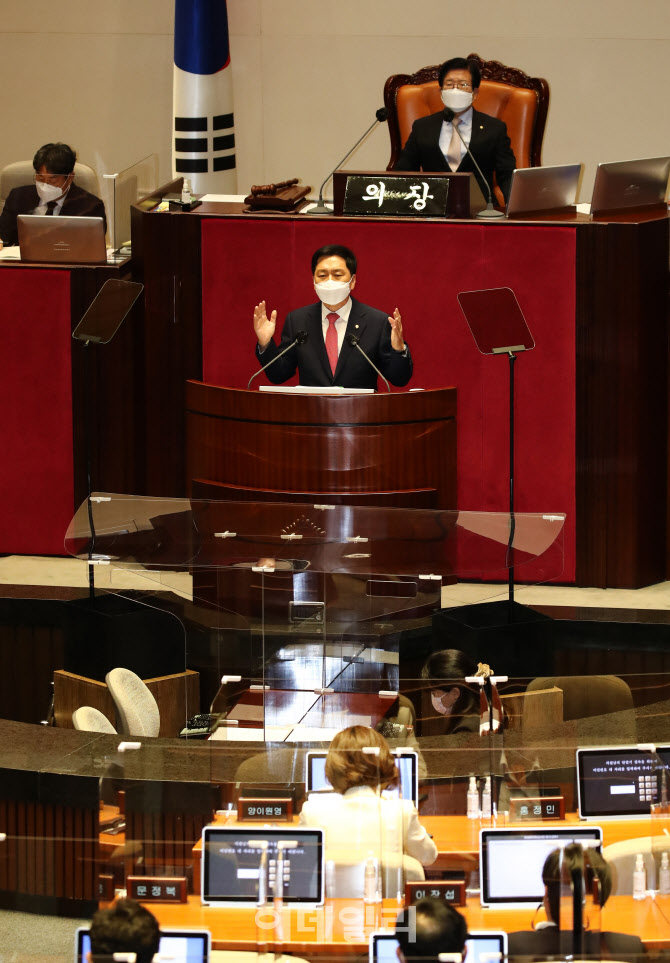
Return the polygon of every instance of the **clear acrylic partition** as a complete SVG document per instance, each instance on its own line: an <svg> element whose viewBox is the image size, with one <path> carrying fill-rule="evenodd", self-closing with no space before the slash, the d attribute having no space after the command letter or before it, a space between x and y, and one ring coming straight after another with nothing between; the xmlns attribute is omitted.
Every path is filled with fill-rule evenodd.
<svg viewBox="0 0 670 963"><path fill-rule="evenodd" d="M113 189L113 221L110 233L111 246L114 250L129 247L131 238L130 221L130 209L141 198L151 193L158 185L159 162L157 154L150 154L119 173L112 175L105 175L106 179L112 180Z"/></svg>
<svg viewBox="0 0 670 963"><path fill-rule="evenodd" d="M128 616L129 646L117 629L114 643L130 657L147 657L151 668L142 672L161 707L161 739L76 732L61 759L48 758L45 771L93 776L96 782L96 842L79 858L100 899L122 889L149 897L153 886L185 887L186 903L147 903L164 926L209 926L217 949L258 949L313 958L309 943L319 944L318 957L337 959L339 944L364 956L370 932L392 926L410 881L429 894L436 882L465 884L468 927L530 930L540 898L506 915L480 906L480 831L485 828L583 828L577 814L576 748L654 743L652 769L660 778L670 698L670 675L648 673L588 676L589 664L578 659L579 643L557 641L545 626L529 640L526 622L505 623L505 606L481 607L500 622L484 659L498 676L502 726L486 733L494 692L429 659L434 650L462 648L468 674L478 667L476 633L487 625L445 628L440 605L441 588L457 578L478 579L513 563L521 577L530 563L549 581L562 573L562 516L518 515L511 546L509 517L496 514L155 499L98 494L79 510L68 530L67 547L72 556L95 563L96 596L88 604L101 612L100 632L91 624L88 647L92 659L109 634L110 611ZM417 774L403 777L405 802L382 798L382 761L366 752L368 768L379 765L379 777L345 797L321 785L331 740L338 731L354 725L374 728L398 754L397 769ZM617 888L600 915L586 906L591 936L582 944L591 956L598 928L639 934L649 941L670 939L670 895L636 901ZM670 828L660 797L637 819L602 821L605 847L625 841L646 853L648 889L658 887L664 843ZM215 855L230 851L237 832L235 885L243 886L251 906L203 906L201 830L211 824L223 833L214 837ZM323 873L328 904L317 912L291 902L287 879L300 877L295 834L318 827L326 832ZM278 850L271 832L290 830L281 870L287 885L278 890ZM538 672L543 651L554 653L553 671ZM184 731L187 718L204 715L202 727ZM352 787L361 766L351 763L347 778ZM572 672L558 671L569 649ZM262 892L261 848L248 843L266 843ZM476 798L466 815L472 776ZM491 811L483 793L490 779Z"/></svg>

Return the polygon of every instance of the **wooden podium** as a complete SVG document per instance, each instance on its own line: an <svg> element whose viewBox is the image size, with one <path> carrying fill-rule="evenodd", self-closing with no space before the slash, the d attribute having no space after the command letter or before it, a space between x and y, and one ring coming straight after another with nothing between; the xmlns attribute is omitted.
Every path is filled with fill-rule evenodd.
<svg viewBox="0 0 670 963"><path fill-rule="evenodd" d="M456 388L387 394L315 395L257 392L218 387L189 380L186 401L187 467L188 490L191 497L239 500L312 502L321 498L332 504L378 505L388 507L456 509Z"/></svg>

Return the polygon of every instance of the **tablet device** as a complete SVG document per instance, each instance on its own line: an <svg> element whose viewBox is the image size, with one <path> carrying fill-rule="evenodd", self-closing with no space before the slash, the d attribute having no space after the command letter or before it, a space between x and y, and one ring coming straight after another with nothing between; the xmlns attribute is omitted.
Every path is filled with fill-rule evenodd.
<svg viewBox="0 0 670 963"><path fill-rule="evenodd" d="M507 954L507 934L499 930L471 930L466 945L466 963L492 963L499 959L504 959ZM398 941L393 933L385 932L378 932L371 935L369 945L369 963L398 963L396 952L399 945Z"/></svg>
<svg viewBox="0 0 670 963"><path fill-rule="evenodd" d="M107 263L105 232L102 217L82 217L43 215L17 215L17 228L21 260L33 263Z"/></svg>
<svg viewBox="0 0 670 963"><path fill-rule="evenodd" d="M184 929L166 929L162 928L158 954L167 963L209 963L211 948L211 935L208 930ZM90 927L81 927L76 930L75 937L75 963L86 963L87 959L86 954L91 950L90 933Z"/></svg>
<svg viewBox="0 0 670 963"><path fill-rule="evenodd" d="M651 805L660 802L665 781L666 797L669 786L667 769L670 764L670 746L659 746L654 753L638 746L578 749L576 753L579 816L584 819L620 818L650 815Z"/></svg>
<svg viewBox="0 0 670 963"><path fill-rule="evenodd" d="M522 829L480 829L480 870L481 902L483 906L499 906L542 902L544 895L544 886L542 880L542 868L547 857L552 850L563 847L571 843L580 843L583 847L600 849L602 842L602 830L599 826L546 829L542 827Z"/></svg>
<svg viewBox="0 0 670 963"><path fill-rule="evenodd" d="M418 755L415 750L405 749L394 749L393 753L399 773L399 779L398 786L383 791L381 795L387 798L400 798L412 801L414 805L418 806ZM318 792L332 792L333 788L326 777L325 770L327 751L307 751L306 756L306 789L307 793Z"/></svg>
<svg viewBox="0 0 670 963"><path fill-rule="evenodd" d="M288 903L318 905L323 904L325 884L324 863L324 832L322 828L243 826L237 825L223 827L205 826L202 836L201 886L202 902L207 905L235 904L254 905L258 902L261 879L263 851L258 845L267 842L266 875L266 893L270 900L274 894L279 851L283 848L283 900Z"/></svg>

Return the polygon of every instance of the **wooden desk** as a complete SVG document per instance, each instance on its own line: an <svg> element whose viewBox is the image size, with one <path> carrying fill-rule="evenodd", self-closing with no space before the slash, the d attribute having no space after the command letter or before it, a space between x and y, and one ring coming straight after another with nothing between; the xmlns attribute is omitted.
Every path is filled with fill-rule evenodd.
<svg viewBox="0 0 670 963"><path fill-rule="evenodd" d="M364 906L360 900L327 900L323 908L315 909L283 909L282 921L284 940L275 942L275 932L271 925L273 911L269 907L259 918L268 928L256 927L256 907L219 908L202 906L197 897L190 897L187 904L173 905L145 904L157 917L162 926L183 927L206 927L212 932L212 948L230 950L255 950L260 940L267 942L269 949L278 949L281 941L283 951L309 957L359 955L366 953L368 936L377 929L393 928L399 908L394 900L385 900L381 906ZM602 928L639 935L647 949L659 950L670 946L670 896L657 900L634 901L631 897L610 897L602 915ZM470 899L463 911L471 929L503 929L509 932L530 929L536 906L513 910L483 909L477 899Z"/></svg>

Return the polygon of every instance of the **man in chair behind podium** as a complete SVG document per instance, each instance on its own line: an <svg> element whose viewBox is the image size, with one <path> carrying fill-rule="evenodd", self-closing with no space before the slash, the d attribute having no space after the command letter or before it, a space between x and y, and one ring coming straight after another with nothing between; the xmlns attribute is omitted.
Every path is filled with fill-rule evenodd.
<svg viewBox="0 0 670 963"><path fill-rule="evenodd" d="M277 312L273 311L268 319L265 300L254 308L253 324L257 338L256 355L262 367L273 361L266 373L269 380L280 385L298 372L301 386L340 386L346 388L377 388L377 372L349 339L352 334L360 340L360 347L388 380L396 386L404 386L409 382L412 372L412 361L409 348L404 341L401 317L397 307L391 317L350 297L356 283L357 260L352 251L340 245L327 245L314 252L311 268L318 303L289 312L285 319L279 348L274 341ZM297 335L303 331L307 336L304 342L296 345L279 359L278 354L293 343Z"/></svg>
<svg viewBox="0 0 670 963"><path fill-rule="evenodd" d="M416 120L395 166L395 171L438 171L473 172L485 196L488 188L493 192L493 173L507 203L509 197L513 172L517 164L504 121L473 109L482 76L476 63L462 58L452 58L441 66L438 76L442 100L446 109ZM462 141L466 143L484 175L488 185L483 184ZM458 133L454 128L455 123L458 127Z"/></svg>
<svg viewBox="0 0 670 963"><path fill-rule="evenodd" d="M106 230L105 210L102 200L79 187L73 183L76 154L68 145L60 143L49 143L39 148L33 159L34 183L12 189L7 198L0 219L0 241L8 245L18 244L17 215L26 214L102 217Z"/></svg>

